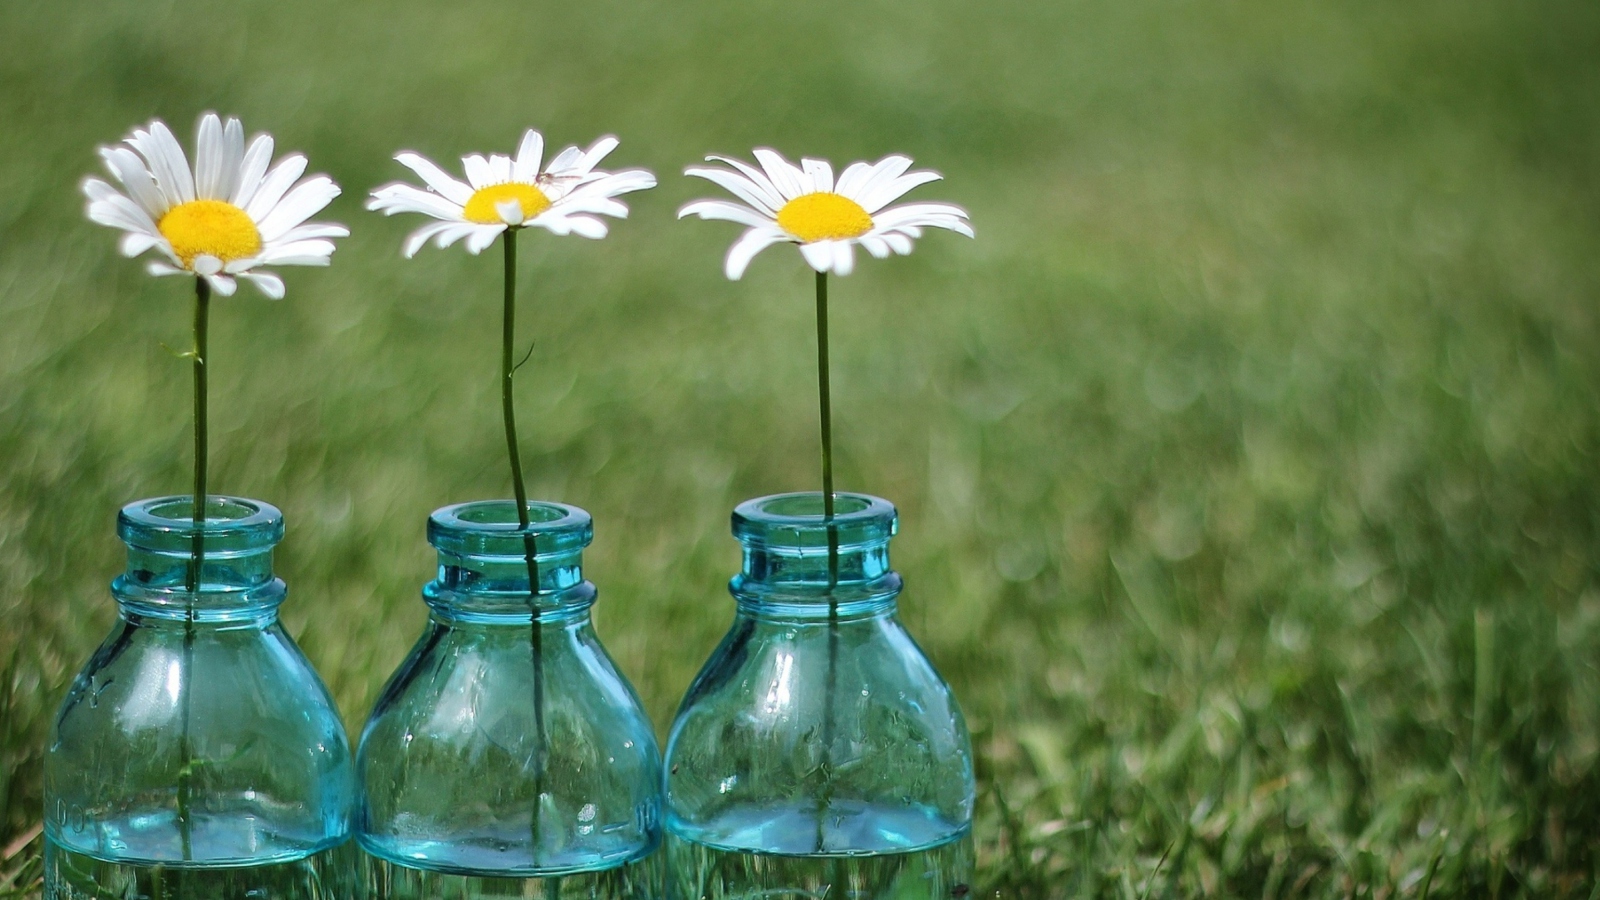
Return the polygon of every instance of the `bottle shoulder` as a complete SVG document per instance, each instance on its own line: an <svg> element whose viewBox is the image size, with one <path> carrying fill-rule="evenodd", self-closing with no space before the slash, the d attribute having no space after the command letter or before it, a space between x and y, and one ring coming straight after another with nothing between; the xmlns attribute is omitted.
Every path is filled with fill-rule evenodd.
<svg viewBox="0 0 1600 900"><path fill-rule="evenodd" d="M841 702L853 702L841 692L848 687L852 695L877 707L896 708L917 718L930 717L932 727L944 727L944 719L960 715L950 689L895 615L889 614L839 623L832 649L827 621L761 621L741 613L698 675L678 713L674 733L684 722L703 716L718 716L727 708L758 707L780 721L791 713L800 716L826 699L831 668Z"/></svg>
<svg viewBox="0 0 1600 900"><path fill-rule="evenodd" d="M112 631L72 682L53 723L51 753L71 749L71 742L93 736L134 735L179 727L186 709L191 734L260 721L271 722L284 740L310 740L329 751L349 753L341 718L326 686L290 636L276 620L257 625L193 628L187 640L182 624L153 627L136 619L119 618Z"/></svg>
<svg viewBox="0 0 1600 900"><path fill-rule="evenodd" d="M531 753L537 729L544 728L553 746L561 742L599 759L631 758L634 765L654 764L660 758L652 726L634 691L587 625L545 628L535 649L528 625L466 629L433 619L384 689L363 730L359 765L363 772L391 766L416 767L436 758L444 766L452 755L465 754L470 758ZM534 697L537 690L544 722L536 722ZM536 676L534 659L542 660Z"/></svg>

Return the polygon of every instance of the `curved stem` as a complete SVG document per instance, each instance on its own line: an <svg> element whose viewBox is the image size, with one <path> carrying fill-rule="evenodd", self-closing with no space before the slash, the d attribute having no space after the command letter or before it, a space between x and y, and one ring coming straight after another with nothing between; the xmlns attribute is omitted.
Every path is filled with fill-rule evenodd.
<svg viewBox="0 0 1600 900"><path fill-rule="evenodd" d="M542 629L538 606L539 580L535 537L530 528L527 497L520 460L515 420L514 391L515 290L516 274L516 228L509 228L503 233L504 257L504 292L502 350L502 410L519 527L523 534L524 550L529 580L530 629L530 655L533 677L533 710L535 727L534 774L534 793L530 835L532 860L537 866L546 748L543 702Z"/></svg>
<svg viewBox="0 0 1600 900"><path fill-rule="evenodd" d="M194 476L192 507L193 536L185 586L191 596L186 612L182 656L182 694L179 755L179 770L177 778L177 811L182 857L186 861L192 859L191 787L193 752L190 730L193 680L193 658L195 638L195 606L203 581L204 547L204 527L207 503L207 357L210 287L204 277L197 277L193 324Z"/></svg>
<svg viewBox="0 0 1600 900"><path fill-rule="evenodd" d="M823 783L818 802L816 830L816 851L824 851L825 822L832 795L832 749L836 728L836 706L839 630L837 598L832 590L838 579L838 536L834 524L835 506L832 459L831 399L829 369L827 301L827 274L819 271L816 275L816 303L820 432L821 440L824 523L827 530L829 583L828 656L822 737L822 770Z"/></svg>

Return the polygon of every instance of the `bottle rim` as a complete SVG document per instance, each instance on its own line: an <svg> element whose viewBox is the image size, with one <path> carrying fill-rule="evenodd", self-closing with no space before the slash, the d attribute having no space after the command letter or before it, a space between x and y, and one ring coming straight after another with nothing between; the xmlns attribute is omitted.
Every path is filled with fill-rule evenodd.
<svg viewBox="0 0 1600 900"><path fill-rule="evenodd" d="M530 522L525 530L519 525L514 499L472 501L445 506L430 514L427 529L429 543L438 550L460 556L521 557L525 554L525 538L532 534L536 545L536 559L569 554L587 547L593 540L592 518L588 512L576 506L549 501L528 501L526 506Z"/></svg>
<svg viewBox="0 0 1600 900"><path fill-rule="evenodd" d="M885 542L898 531L898 515L894 504L883 498L868 494L836 491L834 495L835 513L830 521L824 517L821 491L774 494L747 500L737 505L732 514L732 533L741 543L773 549L806 549L830 546L830 531L834 545L843 548Z"/></svg>
<svg viewBox="0 0 1600 900"><path fill-rule="evenodd" d="M153 551L185 551L197 533L204 537L208 554L216 552L245 552L272 548L283 539L284 531L283 515L277 507L263 501L226 495L207 496L205 515L198 527L193 518L194 496L185 494L143 499L126 504L119 510L117 529L119 537L130 546Z"/></svg>

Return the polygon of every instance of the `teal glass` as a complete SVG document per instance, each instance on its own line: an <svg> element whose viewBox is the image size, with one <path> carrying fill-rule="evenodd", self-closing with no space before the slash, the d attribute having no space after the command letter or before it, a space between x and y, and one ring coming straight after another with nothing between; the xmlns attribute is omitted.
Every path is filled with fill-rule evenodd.
<svg viewBox="0 0 1600 900"><path fill-rule="evenodd" d="M342 722L323 683L277 619L287 588L272 572L272 552L283 536L283 515L265 502L227 497L210 498L199 532L203 563L196 574L191 497L142 500L122 508L116 527L129 553L126 571L110 586L120 614L113 630L72 684L53 725L45 766L45 896L215 900L324 898L350 895L353 853L348 847L353 800L351 756Z"/></svg>
<svg viewBox="0 0 1600 900"><path fill-rule="evenodd" d="M953 695L897 618L901 578L890 568L888 548L898 522L891 503L870 495L838 493L832 523L824 520L820 493L764 496L737 506L732 517L733 533L743 546L743 568L730 584L737 607L732 628L693 682L672 727L664 765L669 897L696 900L753 896L900 897L960 897L969 891L973 860L970 827L975 792L968 732Z"/></svg>
<svg viewBox="0 0 1600 900"><path fill-rule="evenodd" d="M598 641L589 616L597 591L582 575L582 553L593 537L590 515L575 506L530 502L528 531L521 530L512 501L484 501L441 508L428 519L428 539L438 553L438 576L422 589L431 616L420 639L386 686L364 730L357 764L362 793L357 834L370 858L369 888L381 897L521 896L654 899L659 895L660 759L652 728L633 690ZM539 591L532 595L525 548L532 537Z"/></svg>

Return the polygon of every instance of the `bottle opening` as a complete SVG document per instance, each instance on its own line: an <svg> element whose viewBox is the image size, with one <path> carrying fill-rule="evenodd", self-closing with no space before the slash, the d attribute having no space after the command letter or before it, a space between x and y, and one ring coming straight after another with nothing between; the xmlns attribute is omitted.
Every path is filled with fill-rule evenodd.
<svg viewBox="0 0 1600 900"><path fill-rule="evenodd" d="M475 501L441 508L429 516L428 539L438 552L438 575L424 590L424 597L434 609L454 616L525 617L533 610L584 610L593 602L594 588L582 579L582 550L592 542L593 530L591 515L576 506L536 500L527 504L528 527L521 527L514 500ZM534 565L527 564L531 542ZM538 584L530 593L530 585L535 576Z"/></svg>
<svg viewBox="0 0 1600 900"><path fill-rule="evenodd" d="M283 584L272 575L272 551L285 534L282 512L262 501L226 496L208 497L202 522L193 521L193 497L182 495L141 500L124 506L118 515L118 534L128 547L127 570L113 582L113 594L124 608L155 618L194 614L198 620L228 620L270 613L284 597Z"/></svg>
<svg viewBox="0 0 1600 900"><path fill-rule="evenodd" d="M520 525L515 502L511 500L488 500L451 505L435 511L430 517L428 525L428 541L440 551L460 556L505 557L524 558L526 551L526 537L531 534L535 538L536 559L568 555L590 545L593 537L592 519L587 512L575 506L545 501L529 501L527 507L529 526L525 531Z"/></svg>
<svg viewBox="0 0 1600 900"><path fill-rule="evenodd" d="M833 519L825 519L823 498L820 492L801 492L766 496L746 501L735 508L732 518L732 534L748 547L758 547L777 553L794 552L808 555L819 548L825 551L831 546L846 549L887 542L897 532L898 518L894 505L885 499L866 494L835 492Z"/></svg>
<svg viewBox="0 0 1600 900"><path fill-rule="evenodd" d="M731 529L743 546L743 568L729 585L740 602L756 604L751 609L774 610L782 608L801 615L807 606L825 610L829 604L849 604L853 611L866 612L882 608L899 592L900 579L890 570L888 544L897 529L898 517L892 502L867 494L835 493L833 518L826 518L821 493L812 492L774 495L746 501L734 509Z"/></svg>
<svg viewBox="0 0 1600 900"><path fill-rule="evenodd" d="M190 553L197 532L203 537L206 554L233 554L270 549L282 540L284 529L282 513L275 507L262 501L228 496L214 496L207 499L204 517L198 527L193 517L194 500L190 495L179 495L135 501L123 507L118 516L118 534L130 548L159 553Z"/></svg>

